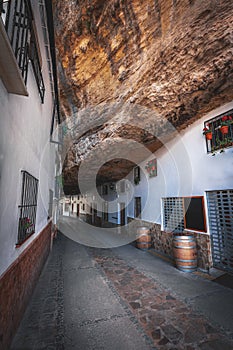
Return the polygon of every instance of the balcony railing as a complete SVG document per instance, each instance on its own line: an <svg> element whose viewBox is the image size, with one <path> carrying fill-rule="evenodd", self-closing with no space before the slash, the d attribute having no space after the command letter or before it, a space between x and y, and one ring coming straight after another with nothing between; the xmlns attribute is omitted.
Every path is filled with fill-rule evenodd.
<svg viewBox="0 0 233 350"><path fill-rule="evenodd" d="M223 152L225 148L233 147L233 123L229 123L227 133L222 133L221 129L222 121L223 123L222 117L223 119L226 115L228 117L232 117L232 121L233 119L233 109L232 109L209 120L204 123L205 128L211 129L210 130L212 139L206 139L207 152L215 154L214 153L219 150Z"/></svg>
<svg viewBox="0 0 233 350"><path fill-rule="evenodd" d="M26 171L22 171L22 183L21 202L19 206L19 213L18 234L18 238L17 245L21 244L29 237L35 232L36 216L37 207L38 185L38 180Z"/></svg>
<svg viewBox="0 0 233 350"><path fill-rule="evenodd" d="M35 38L34 28L32 24L33 22L33 15L30 0L10 0L8 1L0 0L0 14L13 51L19 68L21 72L25 85L26 85L27 81L28 69L29 60L31 60L34 73L40 96L42 102L43 104L45 90L43 78L42 76L37 44Z"/></svg>
<svg viewBox="0 0 233 350"><path fill-rule="evenodd" d="M39 93L41 100L42 104L44 102L45 88L42 74L41 69L39 57L37 49L36 41L35 36L33 30L31 34L30 52L29 56L31 61L35 77Z"/></svg>

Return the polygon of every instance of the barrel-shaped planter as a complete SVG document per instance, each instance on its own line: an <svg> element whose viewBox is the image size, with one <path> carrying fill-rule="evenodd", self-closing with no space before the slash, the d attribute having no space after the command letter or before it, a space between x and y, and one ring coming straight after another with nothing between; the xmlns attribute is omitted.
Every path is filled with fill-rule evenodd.
<svg viewBox="0 0 233 350"><path fill-rule="evenodd" d="M137 248L144 250L149 250L147 249L151 248L152 243L151 238L150 229L147 227L141 226L143 227L138 227L137 232Z"/></svg>
<svg viewBox="0 0 233 350"><path fill-rule="evenodd" d="M193 272L197 270L197 253L196 242L195 238L191 235L186 235L188 236L175 236L173 239L173 251L176 265L179 270L185 272Z"/></svg>

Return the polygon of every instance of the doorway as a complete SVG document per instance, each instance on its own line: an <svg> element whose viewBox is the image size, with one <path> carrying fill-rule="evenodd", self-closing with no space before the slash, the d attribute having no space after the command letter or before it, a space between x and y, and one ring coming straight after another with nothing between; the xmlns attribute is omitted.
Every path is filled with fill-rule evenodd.
<svg viewBox="0 0 233 350"><path fill-rule="evenodd" d="M230 273L233 273L233 190L221 190L217 191L208 191L207 194L208 212L212 252L213 266L220 269L220 270L224 270Z"/></svg>
<svg viewBox="0 0 233 350"><path fill-rule="evenodd" d="M125 203L121 202L123 203L120 203L120 225L122 226L126 225L125 224L126 219L125 221L126 216Z"/></svg>

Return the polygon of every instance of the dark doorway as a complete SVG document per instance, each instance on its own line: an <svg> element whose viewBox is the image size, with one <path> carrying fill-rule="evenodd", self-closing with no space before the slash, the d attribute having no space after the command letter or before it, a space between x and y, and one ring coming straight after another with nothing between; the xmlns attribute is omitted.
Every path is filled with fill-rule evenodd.
<svg viewBox="0 0 233 350"><path fill-rule="evenodd" d="M125 203L120 203L120 225L123 226L125 225Z"/></svg>

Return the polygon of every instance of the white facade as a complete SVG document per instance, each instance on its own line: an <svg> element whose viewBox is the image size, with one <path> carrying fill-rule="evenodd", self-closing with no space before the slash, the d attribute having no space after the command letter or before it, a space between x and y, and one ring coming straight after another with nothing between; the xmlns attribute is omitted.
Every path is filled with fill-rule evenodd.
<svg viewBox="0 0 233 350"><path fill-rule="evenodd" d="M49 142L50 138L50 130L54 103L54 99L52 94L47 61L48 57L45 51L44 37L42 32L38 1L32 1L32 7L37 30L37 34L42 60L42 71L45 87L45 94L44 103L42 103L39 95L35 77L30 61L29 64L27 86L28 96L21 96L8 92L0 79L0 209L0 274L4 272L10 265L24 250L35 238L48 223L49 194L49 190L54 191L55 163L55 159L56 145ZM35 233L19 247L16 249L19 212L18 207L20 203L22 185L21 170L25 170L39 180Z"/></svg>
<svg viewBox="0 0 233 350"><path fill-rule="evenodd" d="M178 134L175 138L160 149L139 165L141 169L141 180L139 184L134 186L134 197L141 197L142 210L141 219L147 221L159 224L162 224L161 205L161 198L166 197L206 196L206 191L214 190L233 189L233 148L226 149L224 153L219 153L214 156L207 154L205 137L202 135L202 131L204 122L218 115L226 112L233 108L233 102L212 111ZM157 176L149 178L145 168L146 163L153 158L157 158L157 165L158 169ZM128 207L128 216L134 218L134 201L131 201ZM133 171L127 177L133 184ZM207 206L205 204L207 223L208 224Z"/></svg>

